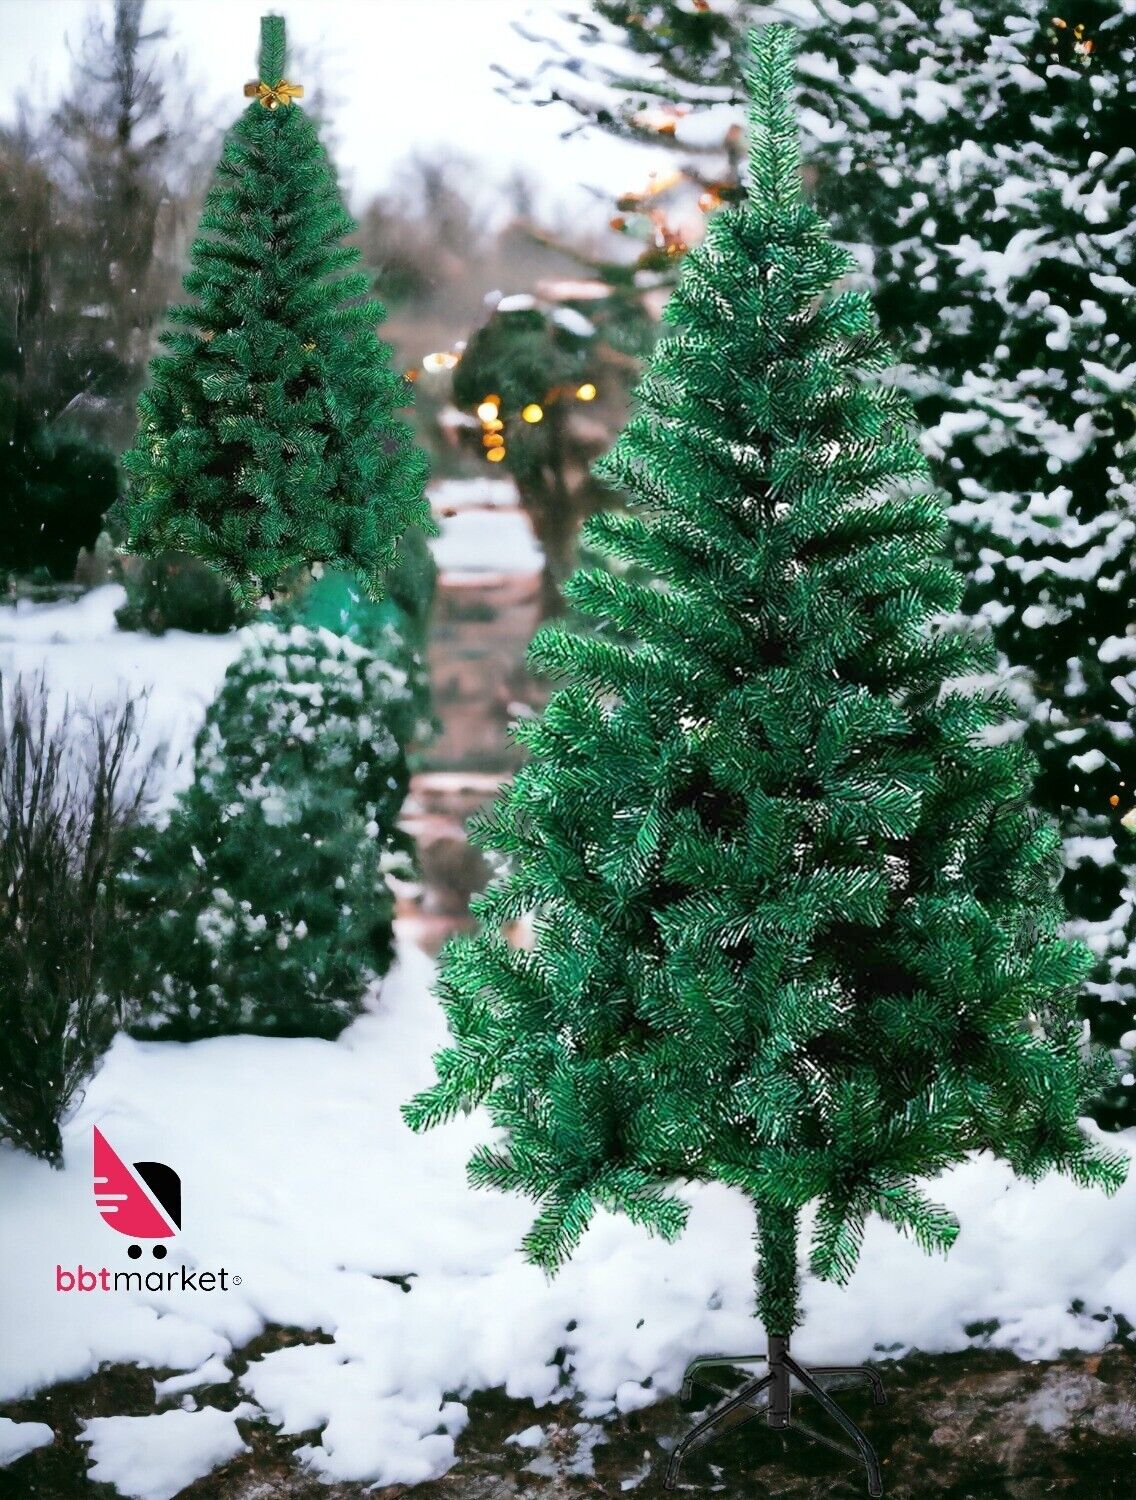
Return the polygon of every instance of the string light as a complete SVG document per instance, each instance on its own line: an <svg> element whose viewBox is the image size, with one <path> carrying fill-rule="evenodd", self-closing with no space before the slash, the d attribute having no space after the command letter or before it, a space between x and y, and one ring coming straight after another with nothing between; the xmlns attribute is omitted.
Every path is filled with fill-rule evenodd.
<svg viewBox="0 0 1136 1500"><path fill-rule="evenodd" d="M506 450L504 432L505 422L500 415L500 396L487 394L474 408L482 426L482 444L487 460L495 463L503 460ZM547 402L571 395L583 402L593 401L598 395L596 384L586 380L574 388L569 386L554 386L543 400ZM534 425L544 420L545 408L540 402L530 401L521 408L520 415L525 424Z"/></svg>
<svg viewBox="0 0 1136 1500"><path fill-rule="evenodd" d="M504 459L506 450L503 432L505 424L499 415L501 397L496 394L487 394L476 407L476 413L482 424L482 442L487 462L498 463Z"/></svg>

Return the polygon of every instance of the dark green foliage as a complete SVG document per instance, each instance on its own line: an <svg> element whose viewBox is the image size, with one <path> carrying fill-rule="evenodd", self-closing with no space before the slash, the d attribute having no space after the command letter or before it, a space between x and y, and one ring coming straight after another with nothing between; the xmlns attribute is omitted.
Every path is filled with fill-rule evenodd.
<svg viewBox="0 0 1136 1500"><path fill-rule="evenodd" d="M597 570L575 574L567 592L576 607L634 642L546 629L532 645L535 666L565 681L541 717L516 729L531 756L475 838L509 858L509 872L477 902L481 932L451 945L439 980L453 1041L437 1058L438 1081L404 1110L416 1129L482 1103L505 1137L472 1158L473 1182L528 1194L541 1205L525 1252L551 1272L571 1253L599 1205L671 1238L688 1213L676 1182L715 1179L737 1187L755 1203L761 1276L756 1309L770 1333L787 1333L798 1320L796 1234L800 1210L817 1203L811 1267L822 1278L848 1278L868 1214L877 1212L930 1248L949 1246L959 1227L918 1185L975 1149L993 1151L1030 1179L1054 1168L1114 1190L1125 1164L1081 1132L1077 1117L1112 1065L1084 1045L1074 1003L1089 955L1057 936L1059 836L1029 808L1030 754L1006 734L1006 702L974 690L989 648L941 623L958 606L963 584L942 553L945 519L912 435L907 400L875 377L889 362L867 297L837 287L853 265L801 194L790 30L771 26L751 40L749 202L712 219L706 243L690 254L631 420L600 470L633 507L589 522L588 542L650 571L662 588ZM507 948L500 924L535 911L535 951Z"/></svg>
<svg viewBox="0 0 1136 1500"><path fill-rule="evenodd" d="M546 403L551 393L565 386L568 396L588 373L589 339L561 325L538 307L517 307L498 311L471 337L453 376L454 395L459 404L473 406L492 394L499 399L502 419L519 418L522 408L531 402ZM542 423L527 435L535 441Z"/></svg>
<svg viewBox="0 0 1136 1500"><path fill-rule="evenodd" d="M986 0L972 8L977 37L935 42L933 75L956 94L968 127L961 141L955 113L919 131L891 128L905 142L889 154L896 170L867 226L880 245L875 274L891 288L888 316L913 322L911 343L933 378L915 395L952 502L957 552L972 577L963 608L984 618L1019 683L1028 745L1039 759L1036 801L1061 822L1068 870L1062 888L1073 931L1097 956L1082 1005L1098 1040L1114 1045L1136 1024L1136 843L1119 821L1132 806L1132 731L1136 689L1133 624L1136 601L1136 276L1136 181L1131 147L1136 135L1136 13L1116 0L1088 0L1065 12L1038 0L1006 9ZM1118 1127L1136 1122L1136 1086L1118 1081L1093 1108L1100 1123Z"/></svg>
<svg viewBox="0 0 1136 1500"><path fill-rule="evenodd" d="M202 138L197 91L185 87L178 61L164 46L169 34L160 24L160 9L141 0L108 0L108 4L76 12L67 36L71 78L53 108L49 89L32 88L35 98L16 99L0 128L0 358L35 426L98 442L118 454L134 431L134 408L157 319L177 281L172 264L181 238L183 209L196 169L190 164Z"/></svg>
<svg viewBox="0 0 1136 1500"><path fill-rule="evenodd" d="M154 557L142 559L124 575L128 601L116 613L116 622L123 630L141 630L160 635L171 629L210 634L224 634L252 618L252 611L239 605L224 581L205 564L188 554L160 553Z"/></svg>
<svg viewBox="0 0 1136 1500"><path fill-rule="evenodd" d="M105 959L121 918L114 876L146 796L147 770L131 775L130 763L137 755L136 713L132 704L97 715L66 710L51 723L42 679L29 686L18 678L0 704L0 1135L57 1166L61 1161L60 1122L77 1099L118 1026L119 1008L103 977Z"/></svg>
<svg viewBox="0 0 1136 1500"><path fill-rule="evenodd" d="M1131 631L1136 590L1134 436L1136 429L1136 179L1130 165L1136 122L1136 14L1118 0L1085 0L1069 11L1038 0L1008 7L986 0L937 0L913 9L890 3L857 35L808 34L807 49L834 47L886 81L863 129L855 128L844 81L827 86L846 133L816 153L841 237L868 244L881 321L917 370L903 374L949 501L953 551L971 578L962 607L987 625L1014 678L1028 746L1039 759L1036 804L1060 822L1067 873L1061 886L1072 933L1088 943L1096 958L1081 1004L1098 1040L1113 1045L1136 1023L1136 845L1119 821L1130 808L1132 720L1136 681ZM1118 1080L1092 1108L1102 1125L1126 1125L1136 1120L1136 1086Z"/></svg>
<svg viewBox="0 0 1136 1500"><path fill-rule="evenodd" d="M123 462L133 481L121 518L131 551L188 551L217 570L245 604L278 586L295 569L318 562L355 571L369 595L378 596L398 538L409 524L432 527L424 498L425 459L396 410L409 401L410 387L389 365L390 352L373 331L384 315L381 304L368 298L369 277L356 267L360 252L342 241L356 227L342 207L333 170L308 115L294 102L271 108L254 99L230 132L202 216L184 286L194 303L172 309L165 353L153 362L150 386L140 399L138 436ZM262 80L275 85L284 54L283 20L268 16L262 24Z"/></svg>
<svg viewBox="0 0 1136 1500"><path fill-rule="evenodd" d="M80 549L92 546L99 533L103 516L117 498L118 478L113 454L103 446L75 437L56 437L34 422L18 398L11 396L0 382L0 488L5 509L0 534L0 573L45 573L51 580L66 581L73 576Z"/></svg>
<svg viewBox="0 0 1136 1500"><path fill-rule="evenodd" d="M251 627L245 651L229 671L197 739L195 781L178 799L167 827L146 829L123 886L131 914L120 958L126 975L121 984L139 1003L136 1033L181 1039L238 1032L334 1037L360 1010L366 984L390 966L394 899L385 876L409 869L409 843L395 824L409 782L405 751L416 724L414 699L400 666L329 631L267 624Z"/></svg>

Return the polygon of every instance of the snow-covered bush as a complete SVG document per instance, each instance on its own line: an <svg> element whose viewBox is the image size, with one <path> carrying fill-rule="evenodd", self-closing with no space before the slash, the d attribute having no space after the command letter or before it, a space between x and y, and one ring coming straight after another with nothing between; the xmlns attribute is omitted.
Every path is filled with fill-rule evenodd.
<svg viewBox="0 0 1136 1500"><path fill-rule="evenodd" d="M119 918L115 873L146 796L147 768L137 769L136 707L131 702L95 714L70 710L51 717L42 677L29 685L18 678L7 695L0 691L0 1136L58 1166L61 1161L60 1121L76 1099L119 1025L119 1006L104 978L104 964Z"/></svg>
<svg viewBox="0 0 1136 1500"><path fill-rule="evenodd" d="M409 870L409 841L394 827L408 785L406 746L416 725L407 673L394 662L328 630L273 623L252 627L248 646L229 671L197 739L195 780L176 802L167 827L146 829L124 883L135 921L124 934L122 962L137 1009L131 1025L137 1034L185 1039L227 1033L334 1036L359 1012L367 983L390 966L393 903L387 875Z"/></svg>

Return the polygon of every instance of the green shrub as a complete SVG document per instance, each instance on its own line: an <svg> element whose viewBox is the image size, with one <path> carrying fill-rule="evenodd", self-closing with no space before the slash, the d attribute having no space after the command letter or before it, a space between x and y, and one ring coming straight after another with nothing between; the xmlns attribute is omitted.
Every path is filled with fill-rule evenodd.
<svg viewBox="0 0 1136 1500"><path fill-rule="evenodd" d="M0 445L0 492L3 496L4 522L0 529L0 573L26 575L34 573L46 581L65 581L72 578L80 551L93 545L101 529L102 518L117 497L118 477L114 455L104 447L78 438L52 438L40 430L28 431L22 423ZM8 426L0 422L0 433Z"/></svg>
<svg viewBox="0 0 1136 1500"><path fill-rule="evenodd" d="M249 620L253 613L237 605L226 582L208 566L190 555L168 552L153 558L143 558L132 562L125 574L127 601L116 613L116 620L121 629L147 631L158 636L172 629L211 634L223 634Z"/></svg>
<svg viewBox="0 0 1136 1500"><path fill-rule="evenodd" d="M386 876L410 873L409 840L394 826L408 786L406 746L415 725L415 705L405 669L375 651L325 629L272 622L252 627L246 650L230 669L198 737L195 781L177 800L167 828L146 830L124 884L133 919L122 946L123 982L135 998L134 1034L184 1039L237 1032L333 1037L361 1010L365 986L391 963L394 900Z"/></svg>

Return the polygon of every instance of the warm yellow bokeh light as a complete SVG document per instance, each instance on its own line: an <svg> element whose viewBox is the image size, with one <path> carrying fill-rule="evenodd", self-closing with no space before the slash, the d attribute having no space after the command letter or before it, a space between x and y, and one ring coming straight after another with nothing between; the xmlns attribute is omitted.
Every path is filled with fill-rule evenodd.
<svg viewBox="0 0 1136 1500"><path fill-rule="evenodd" d="M497 418L498 410L498 403L495 398L486 398L476 409L477 416L483 422L490 422Z"/></svg>
<svg viewBox="0 0 1136 1500"><path fill-rule="evenodd" d="M543 418L544 414L543 408L537 403L533 402L526 405L522 410L521 415L524 421L531 424L539 423Z"/></svg>
<svg viewBox="0 0 1136 1500"><path fill-rule="evenodd" d="M506 451L503 445L502 446L491 449L485 455L488 461L493 462L501 462L505 457Z"/></svg>
<svg viewBox="0 0 1136 1500"><path fill-rule="evenodd" d="M580 385L575 392L577 399L587 402L595 399L597 392L596 386L589 381Z"/></svg>

